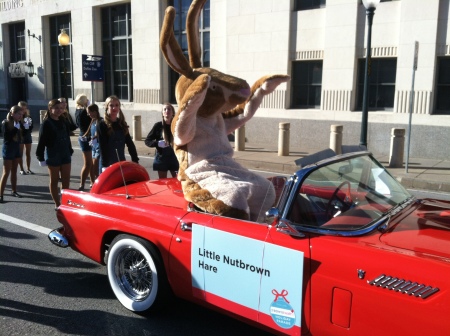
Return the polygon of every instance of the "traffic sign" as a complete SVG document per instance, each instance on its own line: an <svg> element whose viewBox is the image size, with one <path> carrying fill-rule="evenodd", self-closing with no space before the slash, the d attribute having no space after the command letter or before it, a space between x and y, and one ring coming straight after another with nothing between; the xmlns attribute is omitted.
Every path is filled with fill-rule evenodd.
<svg viewBox="0 0 450 336"><path fill-rule="evenodd" d="M104 81L104 67L103 56L92 55L88 55L82 54L82 70L83 81Z"/></svg>

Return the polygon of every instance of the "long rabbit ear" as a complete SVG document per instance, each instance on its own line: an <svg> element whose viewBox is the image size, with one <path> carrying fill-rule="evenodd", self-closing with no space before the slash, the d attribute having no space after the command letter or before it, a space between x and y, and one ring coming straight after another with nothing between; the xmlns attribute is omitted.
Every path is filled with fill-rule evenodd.
<svg viewBox="0 0 450 336"><path fill-rule="evenodd" d="M201 50L198 31L199 27L198 23L200 14L203 7L207 0L194 0L191 4L187 14L186 25L186 29L190 64L192 68L201 68Z"/></svg>
<svg viewBox="0 0 450 336"><path fill-rule="evenodd" d="M180 74L190 78L193 71L188 61L184 55L178 43L175 38L173 31L173 25L175 17L175 8L170 6L166 9L160 37L160 47L163 54L167 62L171 68Z"/></svg>

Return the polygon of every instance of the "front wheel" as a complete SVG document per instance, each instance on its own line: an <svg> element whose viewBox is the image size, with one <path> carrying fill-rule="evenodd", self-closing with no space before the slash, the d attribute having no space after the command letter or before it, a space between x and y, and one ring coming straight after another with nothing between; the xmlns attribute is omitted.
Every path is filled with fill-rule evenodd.
<svg viewBox="0 0 450 336"><path fill-rule="evenodd" d="M158 254L153 246L146 241L140 238L127 235L119 235L114 239L108 252L107 265L107 271L110 284L114 293L123 306L132 311L139 312L145 312L155 307L160 298L163 288L164 277L162 264Z"/></svg>

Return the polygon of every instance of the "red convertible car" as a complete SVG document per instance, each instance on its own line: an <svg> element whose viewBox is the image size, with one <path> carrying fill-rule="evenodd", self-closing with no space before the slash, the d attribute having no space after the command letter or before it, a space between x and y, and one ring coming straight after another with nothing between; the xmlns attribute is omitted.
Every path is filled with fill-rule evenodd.
<svg viewBox="0 0 450 336"><path fill-rule="evenodd" d="M266 214L260 222L243 221L202 212L184 199L179 181L173 178L150 180L145 168L131 162L118 163L104 170L89 193L63 189L61 205L56 214L63 226L48 235L52 243L61 247L68 247L106 266L110 284L117 298L127 309L137 312L145 312L163 304L170 294L217 309L277 334L300 335L444 335L450 333L450 202L412 197L367 151L333 155L325 151L313 157L299 160L299 171L289 178L279 177L271 178L277 192L277 201L272 209L262 209Z"/></svg>

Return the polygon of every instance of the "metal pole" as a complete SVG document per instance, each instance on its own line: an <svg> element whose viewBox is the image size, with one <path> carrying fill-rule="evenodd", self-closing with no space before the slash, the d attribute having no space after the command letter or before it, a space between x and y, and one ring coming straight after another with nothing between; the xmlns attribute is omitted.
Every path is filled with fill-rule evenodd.
<svg viewBox="0 0 450 336"><path fill-rule="evenodd" d="M411 133L412 115L413 111L414 95L415 72L417 70L418 56L419 43L417 41L415 42L414 61L412 75L412 82L410 99L409 114L408 132L407 143L406 159L405 166L405 172L408 173L409 163L410 142L411 138Z"/></svg>
<svg viewBox="0 0 450 336"><path fill-rule="evenodd" d="M67 104L68 104L67 90L66 86L67 80L67 74L66 61L65 46L61 46L61 50L63 55L63 96L66 100Z"/></svg>
<svg viewBox="0 0 450 336"><path fill-rule="evenodd" d="M94 83L95 82L91 81L91 104L95 103L94 96Z"/></svg>
<svg viewBox="0 0 450 336"><path fill-rule="evenodd" d="M361 133L360 136L360 145L367 147L367 140L368 118L368 98L369 92L368 88L371 68L371 39L372 25L375 8L370 8L366 10L368 22L367 45L365 68L364 85L362 111Z"/></svg>

